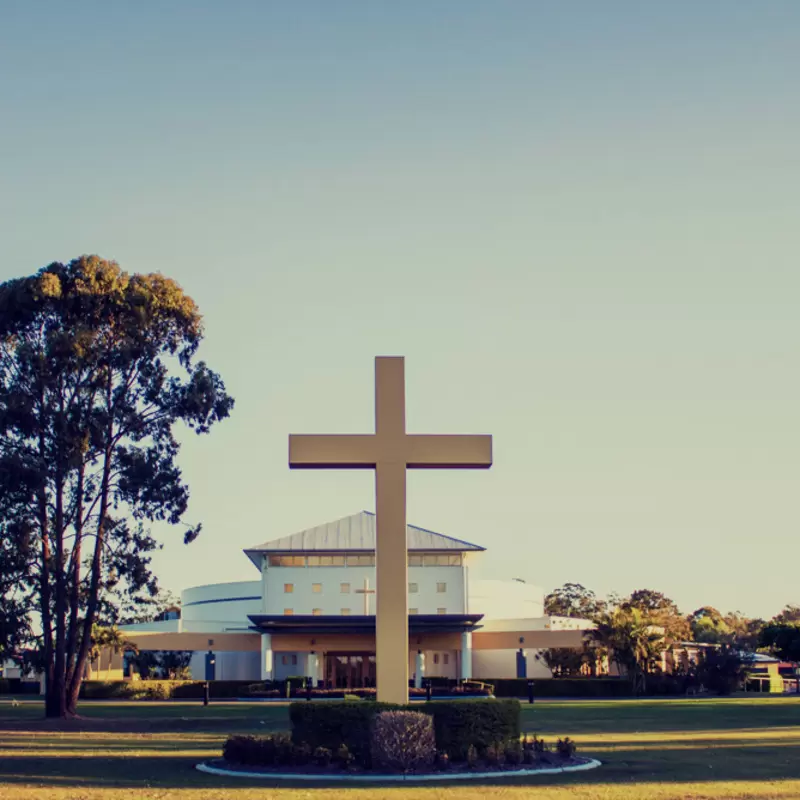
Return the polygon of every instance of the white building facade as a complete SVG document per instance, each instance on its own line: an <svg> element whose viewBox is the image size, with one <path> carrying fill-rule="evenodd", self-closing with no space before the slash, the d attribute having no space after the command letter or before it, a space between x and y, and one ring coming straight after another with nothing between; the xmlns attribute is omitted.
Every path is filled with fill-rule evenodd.
<svg viewBox="0 0 800 800"><path fill-rule="evenodd" d="M245 553L260 573L260 580L207 585L186 589L182 595L182 618L124 628L141 649L193 649L192 677L223 680L281 680L295 676L309 676L318 684L333 688L375 686L375 668L375 515L363 512L250 548ZM520 581L470 580L470 569L484 547L411 525L407 526L408 555L409 673L418 686L425 676L459 679L517 677L520 670L519 650L526 656L528 677L549 677L549 670L534 656L545 647L579 646L586 621L573 621L575 629L559 628L555 618L544 617L542 590Z"/></svg>

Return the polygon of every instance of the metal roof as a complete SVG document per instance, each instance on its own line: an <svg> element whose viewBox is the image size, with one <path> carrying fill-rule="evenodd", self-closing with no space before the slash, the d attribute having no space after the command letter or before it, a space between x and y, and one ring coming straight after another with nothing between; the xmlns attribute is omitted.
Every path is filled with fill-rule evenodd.
<svg viewBox="0 0 800 800"><path fill-rule="evenodd" d="M258 567L257 554L303 552L335 552L339 551L356 552L360 551L375 552L375 543L376 517L372 512L362 512L287 536L269 541L244 551ZM482 551L486 548L412 525L407 525L408 551L439 552L444 551L455 552Z"/></svg>

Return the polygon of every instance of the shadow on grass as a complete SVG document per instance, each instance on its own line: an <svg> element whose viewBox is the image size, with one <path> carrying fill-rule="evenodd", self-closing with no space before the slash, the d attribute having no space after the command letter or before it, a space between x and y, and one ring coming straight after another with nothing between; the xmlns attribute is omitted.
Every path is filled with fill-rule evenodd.
<svg viewBox="0 0 800 800"><path fill-rule="evenodd" d="M598 770L570 775L479 780L478 785L575 784L657 782L674 784L715 781L769 781L800 778L800 743L779 746L741 746L718 749L713 747L684 750L645 751L629 748L599 752L588 748L581 754L599 757L603 764ZM76 755L60 756L43 753L34 757L21 756L3 759L0 763L0 781L6 784L35 784L41 786L144 788L233 788L301 785L305 787L330 785L323 781L286 783L273 781L219 777L201 774L194 768L203 756L186 753L186 749L209 750L208 745L199 743L193 748L182 742L183 753L171 755L167 747L158 755L129 755L120 751L97 751L95 755Z"/></svg>

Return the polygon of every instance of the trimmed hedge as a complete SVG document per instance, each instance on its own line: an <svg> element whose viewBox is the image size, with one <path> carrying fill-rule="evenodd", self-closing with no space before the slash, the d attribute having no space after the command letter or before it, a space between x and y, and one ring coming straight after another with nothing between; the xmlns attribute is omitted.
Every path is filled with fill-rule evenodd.
<svg viewBox="0 0 800 800"><path fill-rule="evenodd" d="M628 680L620 678L555 678L549 679L534 680L534 697L627 697L631 695L631 685ZM528 696L528 680L523 678L516 679L486 679L487 683L494 685L496 698L507 697L524 698Z"/></svg>
<svg viewBox="0 0 800 800"><path fill-rule="evenodd" d="M604 698L631 697L632 693L632 683L626 678L617 677L534 679L534 698L551 697ZM679 696L685 694L690 685L685 677L668 674L653 674L646 676L646 686L644 694L648 696ZM487 683L494 684L496 697L509 697L526 698L528 694L528 679L487 679Z"/></svg>
<svg viewBox="0 0 800 800"><path fill-rule="evenodd" d="M481 753L490 745L505 744L520 741L520 705L518 701L486 699L428 703L410 706L403 706L368 701L318 704L312 703L292 703L290 709L293 742L307 744L313 749L323 747L335 752L344 744L361 764L369 764L372 723L376 715L384 711L407 710L428 714L433 717L437 747L453 759L464 760L471 744Z"/></svg>
<svg viewBox="0 0 800 800"><path fill-rule="evenodd" d="M112 699L151 700L186 699L203 699L205 691L205 681L139 680L141 681L83 681L80 698L89 700ZM251 685L251 681L209 681L210 698L214 699L225 699L236 698L247 694L247 688Z"/></svg>
<svg viewBox="0 0 800 800"><path fill-rule="evenodd" d="M20 678L0 678L0 694L27 695L38 695L40 692L40 681Z"/></svg>

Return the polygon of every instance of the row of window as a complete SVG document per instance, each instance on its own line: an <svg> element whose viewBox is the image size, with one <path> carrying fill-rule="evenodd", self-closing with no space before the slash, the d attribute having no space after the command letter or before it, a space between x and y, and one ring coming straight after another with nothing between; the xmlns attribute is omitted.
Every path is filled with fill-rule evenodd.
<svg viewBox="0 0 800 800"><path fill-rule="evenodd" d="M375 554L331 554L329 555L270 555L268 561L269 567L314 567L375 566ZM413 567L425 566L462 566L463 561L461 553L449 554L429 554L409 553L408 558L408 566Z"/></svg>
<svg viewBox="0 0 800 800"><path fill-rule="evenodd" d="M289 655L285 653L282 657L282 664L296 666L298 663L298 658L296 654ZM446 652L441 655L441 663L444 665L448 665L450 661L450 655ZM438 665L440 662L440 654L436 652L433 656L433 663Z"/></svg>
<svg viewBox="0 0 800 800"><path fill-rule="evenodd" d="M342 608L340 611L340 615L345 616L350 616L352 612L350 608ZM284 608L283 613L284 616L294 616L294 609L290 608ZM312 616L319 616L323 615L323 610L319 608L312 609ZM437 608L437 614L442 615L447 615L447 608ZM416 615L419 613L417 608L409 608L408 613L411 615Z"/></svg>
<svg viewBox="0 0 800 800"><path fill-rule="evenodd" d="M340 594L347 594L351 593L351 583L340 583ZM437 582L436 587L437 593L446 593L447 589L447 582ZM318 594L323 592L323 583L312 583L312 592ZM408 583L408 592L411 594L418 593L419 589L418 583ZM295 584L291 583L284 583L284 593L293 593Z"/></svg>

